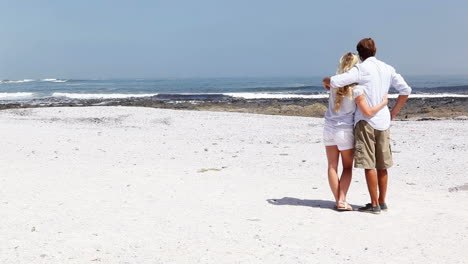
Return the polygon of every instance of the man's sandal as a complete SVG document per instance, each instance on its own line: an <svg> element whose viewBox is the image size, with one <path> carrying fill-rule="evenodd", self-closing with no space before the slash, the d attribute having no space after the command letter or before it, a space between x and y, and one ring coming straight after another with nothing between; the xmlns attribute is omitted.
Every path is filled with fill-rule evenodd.
<svg viewBox="0 0 468 264"><path fill-rule="evenodd" d="M369 203L365 206L357 209L359 210L357 211L363 212L375 214L380 214L381 210L380 206L379 205L375 206L371 206L373 205Z"/></svg>
<svg viewBox="0 0 468 264"><path fill-rule="evenodd" d="M388 209L388 207L386 203L381 203L383 204L379 204L380 207L382 211L387 211Z"/></svg>

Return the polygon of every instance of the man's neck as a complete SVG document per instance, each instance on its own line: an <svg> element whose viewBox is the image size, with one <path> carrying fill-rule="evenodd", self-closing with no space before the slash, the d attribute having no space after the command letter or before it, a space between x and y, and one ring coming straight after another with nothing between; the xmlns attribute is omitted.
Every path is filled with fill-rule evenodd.
<svg viewBox="0 0 468 264"><path fill-rule="evenodd" d="M372 57L369 57L362 61L363 62L365 62L367 60L372 59L370 60L376 59L375 56L370 56Z"/></svg>

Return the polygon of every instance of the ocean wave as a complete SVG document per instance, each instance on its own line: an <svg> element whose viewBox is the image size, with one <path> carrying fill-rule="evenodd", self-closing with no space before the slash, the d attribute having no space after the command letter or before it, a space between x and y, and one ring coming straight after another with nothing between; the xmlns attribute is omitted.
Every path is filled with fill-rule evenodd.
<svg viewBox="0 0 468 264"><path fill-rule="evenodd" d="M468 94L459 94L443 93L437 94L439 93L433 94L426 94L417 93L409 95L409 98L449 98L453 97L462 98L467 98L468 96ZM398 94L389 94L388 98L397 98L398 96Z"/></svg>
<svg viewBox="0 0 468 264"><path fill-rule="evenodd" d="M326 93L316 94L309 94L277 93L224 93L224 95L236 98L251 99L316 99L327 98L330 96ZM435 94L411 94L409 98L449 98L451 97L464 98L468 97L468 94L462 94L440 93ZM389 94L388 97L391 98L397 98L399 94Z"/></svg>
<svg viewBox="0 0 468 264"><path fill-rule="evenodd" d="M34 94L35 93L27 92L20 92L10 93L2 92L4 93L0 93L0 100L10 100L21 99L25 99L32 98Z"/></svg>
<svg viewBox="0 0 468 264"><path fill-rule="evenodd" d="M296 88L302 87L305 87L309 85L307 85L302 83L295 83L288 86Z"/></svg>
<svg viewBox="0 0 468 264"><path fill-rule="evenodd" d="M157 99L168 100L218 100L222 100L230 98L224 94L218 93L161 93L156 96Z"/></svg>
<svg viewBox="0 0 468 264"><path fill-rule="evenodd" d="M41 79L42 82L50 82L63 83L69 81L64 79L63 79L47 78L45 79Z"/></svg>
<svg viewBox="0 0 468 264"><path fill-rule="evenodd" d="M45 78L47 79L39 79L41 80L33 79L13 80L0 80L0 83L13 84L17 84L33 82L38 82L38 81L42 82L46 82L63 83L69 81L65 79Z"/></svg>
<svg viewBox="0 0 468 264"><path fill-rule="evenodd" d="M446 93L451 94L468 94L468 85L462 85L460 86L444 86L429 88L424 88L414 87L412 93L417 93L426 94L430 93L431 94L442 94Z"/></svg>
<svg viewBox="0 0 468 264"><path fill-rule="evenodd" d="M236 98L253 99L285 99L292 98L290 99L298 98L309 99L328 98L328 94L303 94L281 93L224 93L224 95L229 96Z"/></svg>
<svg viewBox="0 0 468 264"><path fill-rule="evenodd" d="M22 83L33 82L36 80L32 79L24 79L22 80L4 80L0 81L0 83L11 83L13 84L18 83Z"/></svg>
<svg viewBox="0 0 468 264"><path fill-rule="evenodd" d="M75 99L119 99L126 98L149 97L159 95L157 94L94 94L74 93L65 93L57 92L52 94L52 97L63 97Z"/></svg>
<svg viewBox="0 0 468 264"><path fill-rule="evenodd" d="M294 92L319 92L324 90L324 88L320 86L310 86L299 84L296 85L292 84L293 85L285 86L266 86L248 87L240 88L236 89L236 93L257 93L261 92L265 93L278 92L276 93L283 92L289 93Z"/></svg>

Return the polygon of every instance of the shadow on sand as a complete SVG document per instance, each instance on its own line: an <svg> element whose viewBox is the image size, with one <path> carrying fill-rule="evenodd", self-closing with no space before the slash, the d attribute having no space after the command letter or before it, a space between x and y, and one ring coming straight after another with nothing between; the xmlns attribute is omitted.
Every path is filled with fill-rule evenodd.
<svg viewBox="0 0 468 264"><path fill-rule="evenodd" d="M280 199L267 199L267 202L274 205L282 205L299 206L303 206L316 208L327 209L336 211L335 205L336 205L334 201L326 200L311 200L301 199L289 197L284 197ZM350 205L356 210L359 206L357 205L352 205L354 204Z"/></svg>

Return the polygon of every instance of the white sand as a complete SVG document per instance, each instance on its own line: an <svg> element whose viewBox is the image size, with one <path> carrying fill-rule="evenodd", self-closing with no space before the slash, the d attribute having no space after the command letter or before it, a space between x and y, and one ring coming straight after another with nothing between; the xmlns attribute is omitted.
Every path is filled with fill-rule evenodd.
<svg viewBox="0 0 468 264"><path fill-rule="evenodd" d="M9 110L0 111L0 254L0 263L351 263L468 263L468 191L448 192L449 188L468 183L467 145L468 121L393 122L392 133L395 167L391 169L388 202L390 210L380 215L351 212L340 213L333 210L332 196L326 178L326 163L322 141L322 120L314 118L273 116L232 113L180 111L123 107L88 107ZM362 170L355 170L348 200L355 206L367 203L369 199Z"/></svg>

